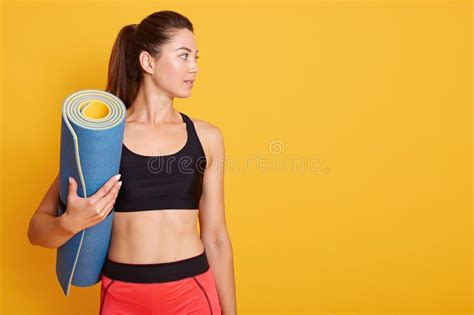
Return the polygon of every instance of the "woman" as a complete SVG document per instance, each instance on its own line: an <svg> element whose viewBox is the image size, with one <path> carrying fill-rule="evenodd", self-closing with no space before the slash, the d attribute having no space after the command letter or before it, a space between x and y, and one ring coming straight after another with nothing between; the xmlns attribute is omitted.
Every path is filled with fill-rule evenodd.
<svg viewBox="0 0 474 315"><path fill-rule="evenodd" d="M224 210L224 142L220 130L210 123L190 117L173 109L174 97L189 97L198 69L196 44L192 23L185 17L175 11L160 11L150 15L138 24L125 26L119 33L113 48L109 65L107 90L121 98L127 107L127 113L120 169L121 181L113 177L95 194L88 198L81 198L76 195L77 181L71 179L66 215L53 219L59 179L54 182L37 211L38 217L30 222L29 235L31 243L57 248L84 228L98 223L114 208L114 217L111 242L102 275L100 314L236 314L235 290L232 249L226 226ZM46 232L41 224L55 231L46 242ZM200 235L196 234L196 219L200 222ZM100 219L90 213L100 213ZM46 213L50 216L46 225Z"/></svg>

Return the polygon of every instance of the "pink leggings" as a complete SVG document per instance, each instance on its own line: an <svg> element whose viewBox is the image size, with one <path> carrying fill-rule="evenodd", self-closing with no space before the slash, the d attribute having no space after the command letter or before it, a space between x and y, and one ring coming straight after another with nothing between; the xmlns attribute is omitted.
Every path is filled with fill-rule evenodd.
<svg viewBox="0 0 474 315"><path fill-rule="evenodd" d="M135 314L146 315L170 315L174 314L221 315L221 308L216 289L214 275L208 263L204 252L197 256L175 262L141 265L118 263L107 259L102 273L101 288L100 315L131 315Z"/></svg>

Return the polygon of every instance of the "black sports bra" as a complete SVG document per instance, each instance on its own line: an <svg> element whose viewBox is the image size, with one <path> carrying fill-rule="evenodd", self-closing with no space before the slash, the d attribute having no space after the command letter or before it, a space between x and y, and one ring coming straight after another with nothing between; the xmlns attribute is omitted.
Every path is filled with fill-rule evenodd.
<svg viewBox="0 0 474 315"><path fill-rule="evenodd" d="M146 156L131 152L123 143L120 167L122 184L115 203L114 212L123 212L174 209L198 209L203 186L203 177L207 162L204 151L195 129L194 124L188 116L180 112L183 119L186 124L187 136L186 144L177 152L171 155L151 156Z"/></svg>

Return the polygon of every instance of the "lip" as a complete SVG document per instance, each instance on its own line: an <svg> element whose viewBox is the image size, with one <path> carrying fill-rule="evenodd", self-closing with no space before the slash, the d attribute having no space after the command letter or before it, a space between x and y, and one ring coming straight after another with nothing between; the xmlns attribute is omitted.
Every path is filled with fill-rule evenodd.
<svg viewBox="0 0 474 315"><path fill-rule="evenodd" d="M195 80L185 80L187 81L183 81L184 85L188 87L193 87L194 81Z"/></svg>

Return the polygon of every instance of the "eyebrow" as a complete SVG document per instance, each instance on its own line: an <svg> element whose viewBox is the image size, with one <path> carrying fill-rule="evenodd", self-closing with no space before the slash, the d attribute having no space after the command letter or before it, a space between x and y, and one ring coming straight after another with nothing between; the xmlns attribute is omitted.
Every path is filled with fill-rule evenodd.
<svg viewBox="0 0 474 315"><path fill-rule="evenodd" d="M181 47L177 49L176 50L176 51L182 49L186 50L190 52L192 52L192 50L186 47ZM198 51L200 50L196 50L196 54Z"/></svg>

